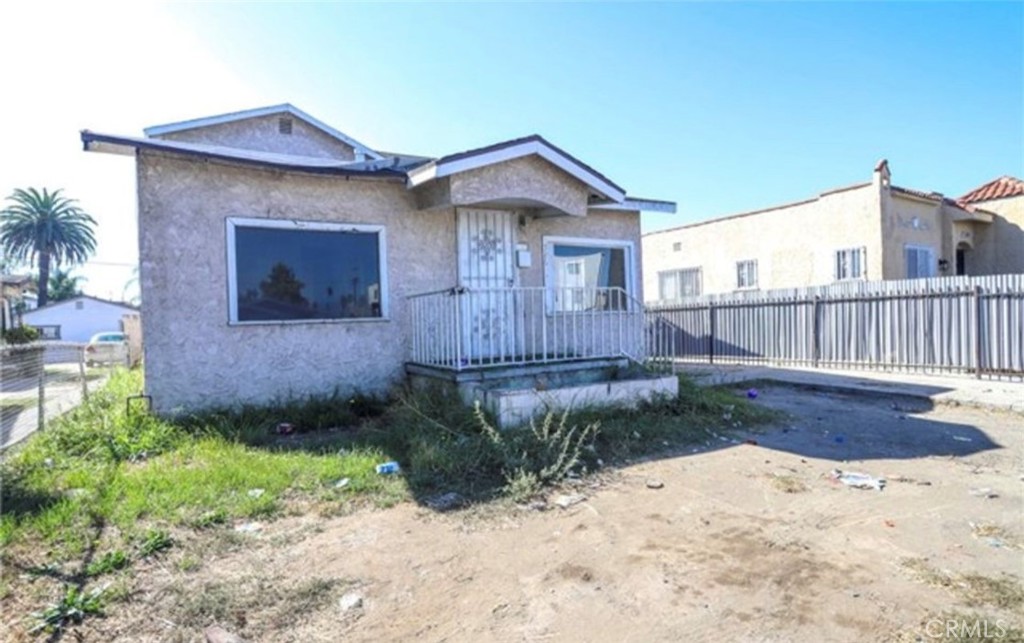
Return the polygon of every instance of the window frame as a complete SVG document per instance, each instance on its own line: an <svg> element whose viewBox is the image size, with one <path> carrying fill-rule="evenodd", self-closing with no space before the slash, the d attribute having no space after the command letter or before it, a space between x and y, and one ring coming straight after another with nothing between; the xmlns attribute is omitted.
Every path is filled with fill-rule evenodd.
<svg viewBox="0 0 1024 643"><path fill-rule="evenodd" d="M735 262L736 276L737 277L736 286L737 291L755 290L759 289L759 268L757 259L747 259L745 260L739 260ZM741 285L740 280L740 270L742 265L746 264L753 267L753 284Z"/></svg>
<svg viewBox="0 0 1024 643"><path fill-rule="evenodd" d="M849 247L836 249L833 254L833 263L834 281L838 282L855 281L862 281L867 279L866 252L866 247L863 246L859 247ZM851 260L850 264L852 265L852 258L858 255L858 266L860 269L860 275L844 277L839 274L840 260L840 254L848 253Z"/></svg>
<svg viewBox="0 0 1024 643"><path fill-rule="evenodd" d="M275 219L244 217L227 217L225 221L226 227L228 320L228 326L253 326L389 322L389 293L387 273L386 238L386 226L382 225L290 219ZM236 253L236 231L238 227L251 228L277 229L288 231L311 231L334 232L377 233L381 315L377 317L341 318L327 319L261 320L238 320L237 258Z"/></svg>
<svg viewBox="0 0 1024 643"><path fill-rule="evenodd" d="M636 255L634 241L625 239L607 239L597 238L543 235L542 240L542 248L544 264L543 273L543 279L544 287L547 292L545 299L545 308L548 315L559 314L601 314L620 311L599 310L591 311L556 310L554 299L555 278L554 269L554 249L556 245L619 249L624 249L625 289L627 296L640 302L635 261Z"/></svg>
<svg viewBox="0 0 1024 643"><path fill-rule="evenodd" d="M703 295L703 273L702 266L692 266L690 267L666 270L657 272L658 282L658 301L680 301L684 298L681 293L679 286L681 282L679 277L684 273L696 273L698 285L698 292L690 296L695 297L699 297ZM671 298L663 297L662 280L669 275L676 275L676 296Z"/></svg>
<svg viewBox="0 0 1024 643"><path fill-rule="evenodd" d="M933 278L937 276L937 264L936 253L933 247L929 246L912 244L904 244L903 258L904 258L905 279L922 279ZM907 259L908 251L912 250L918 253L925 252L928 258L926 262L929 274L925 276L911 276Z"/></svg>

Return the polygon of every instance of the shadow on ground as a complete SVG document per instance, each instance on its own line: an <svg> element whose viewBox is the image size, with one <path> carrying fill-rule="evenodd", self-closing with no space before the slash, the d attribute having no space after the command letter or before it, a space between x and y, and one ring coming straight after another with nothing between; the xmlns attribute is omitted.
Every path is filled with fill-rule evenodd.
<svg viewBox="0 0 1024 643"><path fill-rule="evenodd" d="M809 387L775 385L769 384L761 389L758 403L783 412L789 419L766 428L753 438L762 446L811 458L833 460L838 462L883 459L909 459L935 457L961 457L1003 447L975 426L941 420L941 410L937 412L932 401L915 397L842 392Z"/></svg>

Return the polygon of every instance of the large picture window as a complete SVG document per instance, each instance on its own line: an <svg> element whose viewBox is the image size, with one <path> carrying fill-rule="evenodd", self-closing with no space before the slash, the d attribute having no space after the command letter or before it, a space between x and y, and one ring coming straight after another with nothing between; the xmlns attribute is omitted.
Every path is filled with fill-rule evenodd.
<svg viewBox="0 0 1024 643"><path fill-rule="evenodd" d="M628 309L628 298L633 295L632 243L624 241L548 237L544 243L545 251L546 285L553 290L550 308L556 312L614 310Z"/></svg>
<svg viewBox="0 0 1024 643"><path fill-rule="evenodd" d="M386 283L384 267L384 227L284 220L230 218L227 223L230 322L234 323L287 322L371 319L386 317Z"/></svg>

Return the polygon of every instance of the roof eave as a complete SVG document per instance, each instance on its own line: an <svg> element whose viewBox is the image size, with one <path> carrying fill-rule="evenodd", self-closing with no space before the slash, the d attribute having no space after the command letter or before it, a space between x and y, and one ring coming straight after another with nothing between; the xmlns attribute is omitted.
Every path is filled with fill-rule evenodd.
<svg viewBox="0 0 1024 643"><path fill-rule="evenodd" d="M84 130L80 133L84 151L125 155L134 155L137 150L148 150L171 154L217 160L238 164L314 174L379 179L400 180L405 177L405 173L397 170L385 169L371 171L347 169L339 166L315 166L264 159L246 158L210 150L187 149L170 145L160 139L147 140L104 134Z"/></svg>
<svg viewBox="0 0 1024 643"><path fill-rule="evenodd" d="M317 128L374 160L379 160L385 157L379 153L348 135L336 129L289 103L269 106L205 117L148 127L142 130L147 137L156 137L183 131L238 121L243 119L260 117L283 113L287 113Z"/></svg>
<svg viewBox="0 0 1024 643"><path fill-rule="evenodd" d="M627 197L620 203L611 203L595 205L591 205L589 209L603 210L669 213L673 214L677 213L677 205L675 202L659 200Z"/></svg>
<svg viewBox="0 0 1024 643"><path fill-rule="evenodd" d="M494 164L532 155L537 155L585 184L598 194L616 203L622 203L626 196L624 190L612 183L569 155L538 137L530 137L519 142L506 146L498 144L473 153L454 155L450 158L443 158L425 164L408 172L408 187L413 188L432 180Z"/></svg>

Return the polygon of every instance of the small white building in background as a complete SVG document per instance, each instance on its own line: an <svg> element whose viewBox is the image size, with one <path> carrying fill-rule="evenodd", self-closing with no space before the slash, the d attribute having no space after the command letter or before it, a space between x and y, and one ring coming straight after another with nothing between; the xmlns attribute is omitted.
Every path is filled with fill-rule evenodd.
<svg viewBox="0 0 1024 643"><path fill-rule="evenodd" d="M109 331L120 331L122 317L127 314L138 314L138 308L125 303L109 301L86 295L81 295L74 298L57 302L26 312L22 315L22 323L35 327L46 327L59 326L59 340L69 342L88 342L91 337L97 333ZM54 337L49 332L47 337Z"/></svg>

